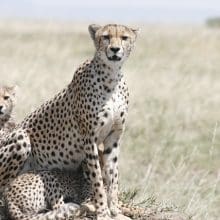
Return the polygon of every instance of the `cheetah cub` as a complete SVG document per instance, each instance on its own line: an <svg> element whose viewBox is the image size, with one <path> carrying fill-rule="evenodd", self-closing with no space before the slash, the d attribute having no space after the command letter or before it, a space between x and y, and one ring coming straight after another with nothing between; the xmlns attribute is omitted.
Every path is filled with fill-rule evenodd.
<svg viewBox="0 0 220 220"><path fill-rule="evenodd" d="M16 220L54 220L52 219L61 220L65 220L79 217L80 214L84 208L78 205L84 202L92 196L91 184L84 176L81 168L75 172L61 171L57 170L49 171L32 171L20 175L11 182L9 184L4 193L4 195L6 202L6 209L11 219Z"/></svg>
<svg viewBox="0 0 220 220"><path fill-rule="evenodd" d="M10 132L15 128L15 124L16 125L12 114L15 102L16 88L15 86L11 87L5 86L0 86L0 139L2 138L5 133Z"/></svg>
<svg viewBox="0 0 220 220"><path fill-rule="evenodd" d="M95 215L95 208L91 201L93 196L91 183L88 176L88 170L84 164L77 171L73 172L55 170L51 171L33 171L19 175L10 183L4 193L6 204L6 210L11 219L16 220L47 220L54 219L58 220L77 219L81 219L85 220L90 219L94 219ZM146 212L144 208L120 201L119 206L123 215L119 215L113 220L130 220L125 216L129 216L133 219L144 219L145 214Z"/></svg>

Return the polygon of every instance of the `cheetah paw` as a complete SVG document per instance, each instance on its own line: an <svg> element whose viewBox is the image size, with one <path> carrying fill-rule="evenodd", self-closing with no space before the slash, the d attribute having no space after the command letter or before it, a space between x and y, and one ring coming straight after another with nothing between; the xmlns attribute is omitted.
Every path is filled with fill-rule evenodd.
<svg viewBox="0 0 220 220"><path fill-rule="evenodd" d="M96 213L96 209L93 203L89 202L85 202L87 203L83 203L80 208L80 215L85 215L83 214L88 215L94 215Z"/></svg>
<svg viewBox="0 0 220 220"><path fill-rule="evenodd" d="M65 212L65 217L68 217L75 216L77 212L80 208L80 206L74 203L67 203L63 205L62 208L64 214Z"/></svg>
<svg viewBox="0 0 220 220"><path fill-rule="evenodd" d="M112 216L117 216L120 212L121 214L121 210L116 206L111 206L110 211L110 212Z"/></svg>

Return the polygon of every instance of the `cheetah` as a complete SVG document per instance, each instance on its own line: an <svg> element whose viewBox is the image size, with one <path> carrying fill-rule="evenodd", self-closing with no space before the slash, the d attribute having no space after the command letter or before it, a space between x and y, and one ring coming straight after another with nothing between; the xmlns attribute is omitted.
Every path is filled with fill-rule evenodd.
<svg viewBox="0 0 220 220"><path fill-rule="evenodd" d="M14 178L21 169L21 166L27 158L28 153L30 150L30 144L28 144L28 137L26 132L20 128L16 129L16 132L12 133L16 127L16 123L13 116L13 111L16 99L17 86L0 86L0 193L2 193L5 185L8 181L10 179ZM10 173L10 170L13 170L13 173Z"/></svg>
<svg viewBox="0 0 220 220"><path fill-rule="evenodd" d="M91 183L88 177L88 171L84 168L80 167L77 171L71 172L66 171L62 172L58 170L48 171L31 171L20 175L11 182L4 193L8 215L13 220L47 220L51 219L62 220L81 218L85 219L94 217L95 207L89 202L93 196ZM124 214L135 219L145 216L145 209L143 208L120 202L120 208L123 214ZM121 219L119 214L117 220Z"/></svg>
<svg viewBox="0 0 220 220"><path fill-rule="evenodd" d="M84 62L76 71L71 82L59 93L52 99L44 104L25 118L5 140L0 152L0 186L4 187L14 178L20 173L26 172L28 170L50 170L54 169L67 170L76 170L84 159L87 165L94 195L93 202L95 204L97 217L98 220L106 220L111 219L119 213L118 204L118 164L119 148L123 132L125 128L125 122L128 110L128 99L129 95L126 83L123 75L121 71L123 64L133 49L136 39L138 30L121 25L113 24L102 26L92 24L89 27L89 32L96 49L95 54L92 60ZM104 149L101 160L103 164L103 168L101 169L99 157L99 150L98 146L103 143ZM106 185L106 191L104 188L104 182Z"/></svg>
<svg viewBox="0 0 220 220"><path fill-rule="evenodd" d="M11 132L15 127L15 121L12 113L15 103L16 87L14 86L11 87L7 86L0 86L0 140L4 137L6 133Z"/></svg>
<svg viewBox="0 0 220 220"><path fill-rule="evenodd" d="M80 205L92 196L91 184L85 177L81 168L76 171L62 171L58 170L46 171L30 171L20 175L10 182L5 191L4 194L7 212L11 220L45 220L54 219L61 220L79 216L81 212Z"/></svg>

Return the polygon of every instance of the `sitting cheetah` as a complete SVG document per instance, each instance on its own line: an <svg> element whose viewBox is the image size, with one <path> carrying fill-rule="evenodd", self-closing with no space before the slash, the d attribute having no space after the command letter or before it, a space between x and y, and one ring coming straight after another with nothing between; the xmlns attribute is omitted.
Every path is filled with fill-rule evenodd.
<svg viewBox="0 0 220 220"><path fill-rule="evenodd" d="M17 126L15 131L5 138L2 148L0 150L0 185L4 186L12 179L20 173L29 170L50 169L73 170L77 169L82 161L85 160L88 168L94 195L93 199L97 212L97 220L107 220L118 214L118 165L119 147L122 135L124 130L128 107L128 91L121 69L124 62L128 57L134 45L137 34L137 30L121 25L110 24L105 26L89 25L89 31L95 45L96 51L93 59L82 64L75 72L73 79L67 87L53 98L24 119L22 123ZM103 142L104 149L102 158L103 168L102 170L100 164L98 155L99 151L97 146ZM107 190L103 189L106 182Z"/></svg>
<svg viewBox="0 0 220 220"><path fill-rule="evenodd" d="M0 87L0 140L4 137L6 133L11 132L15 127L15 122L12 113L14 107L15 101L15 97L16 91L15 87L1 86Z"/></svg>

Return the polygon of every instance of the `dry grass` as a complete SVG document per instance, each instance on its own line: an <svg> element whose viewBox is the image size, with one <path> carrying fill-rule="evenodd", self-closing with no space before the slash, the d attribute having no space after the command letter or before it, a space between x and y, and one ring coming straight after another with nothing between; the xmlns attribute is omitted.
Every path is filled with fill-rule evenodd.
<svg viewBox="0 0 220 220"><path fill-rule="evenodd" d="M121 187L127 189L135 187L139 189L140 193L137 197L137 202L146 199L145 205L150 206L154 205L163 209L176 209L181 210L190 215L196 220L207 219L212 220L219 219L220 207L220 85L220 30L201 27L181 27L147 26L143 28L137 43L137 47L124 69L130 89L131 99L129 118L121 152ZM86 25L65 24L6 22L1 21L0 26L0 69L1 83L12 84L18 84L20 88L20 93L16 111L19 120L41 103L51 97L66 85L71 79L75 68L82 62L93 55L93 46L88 34Z"/></svg>

